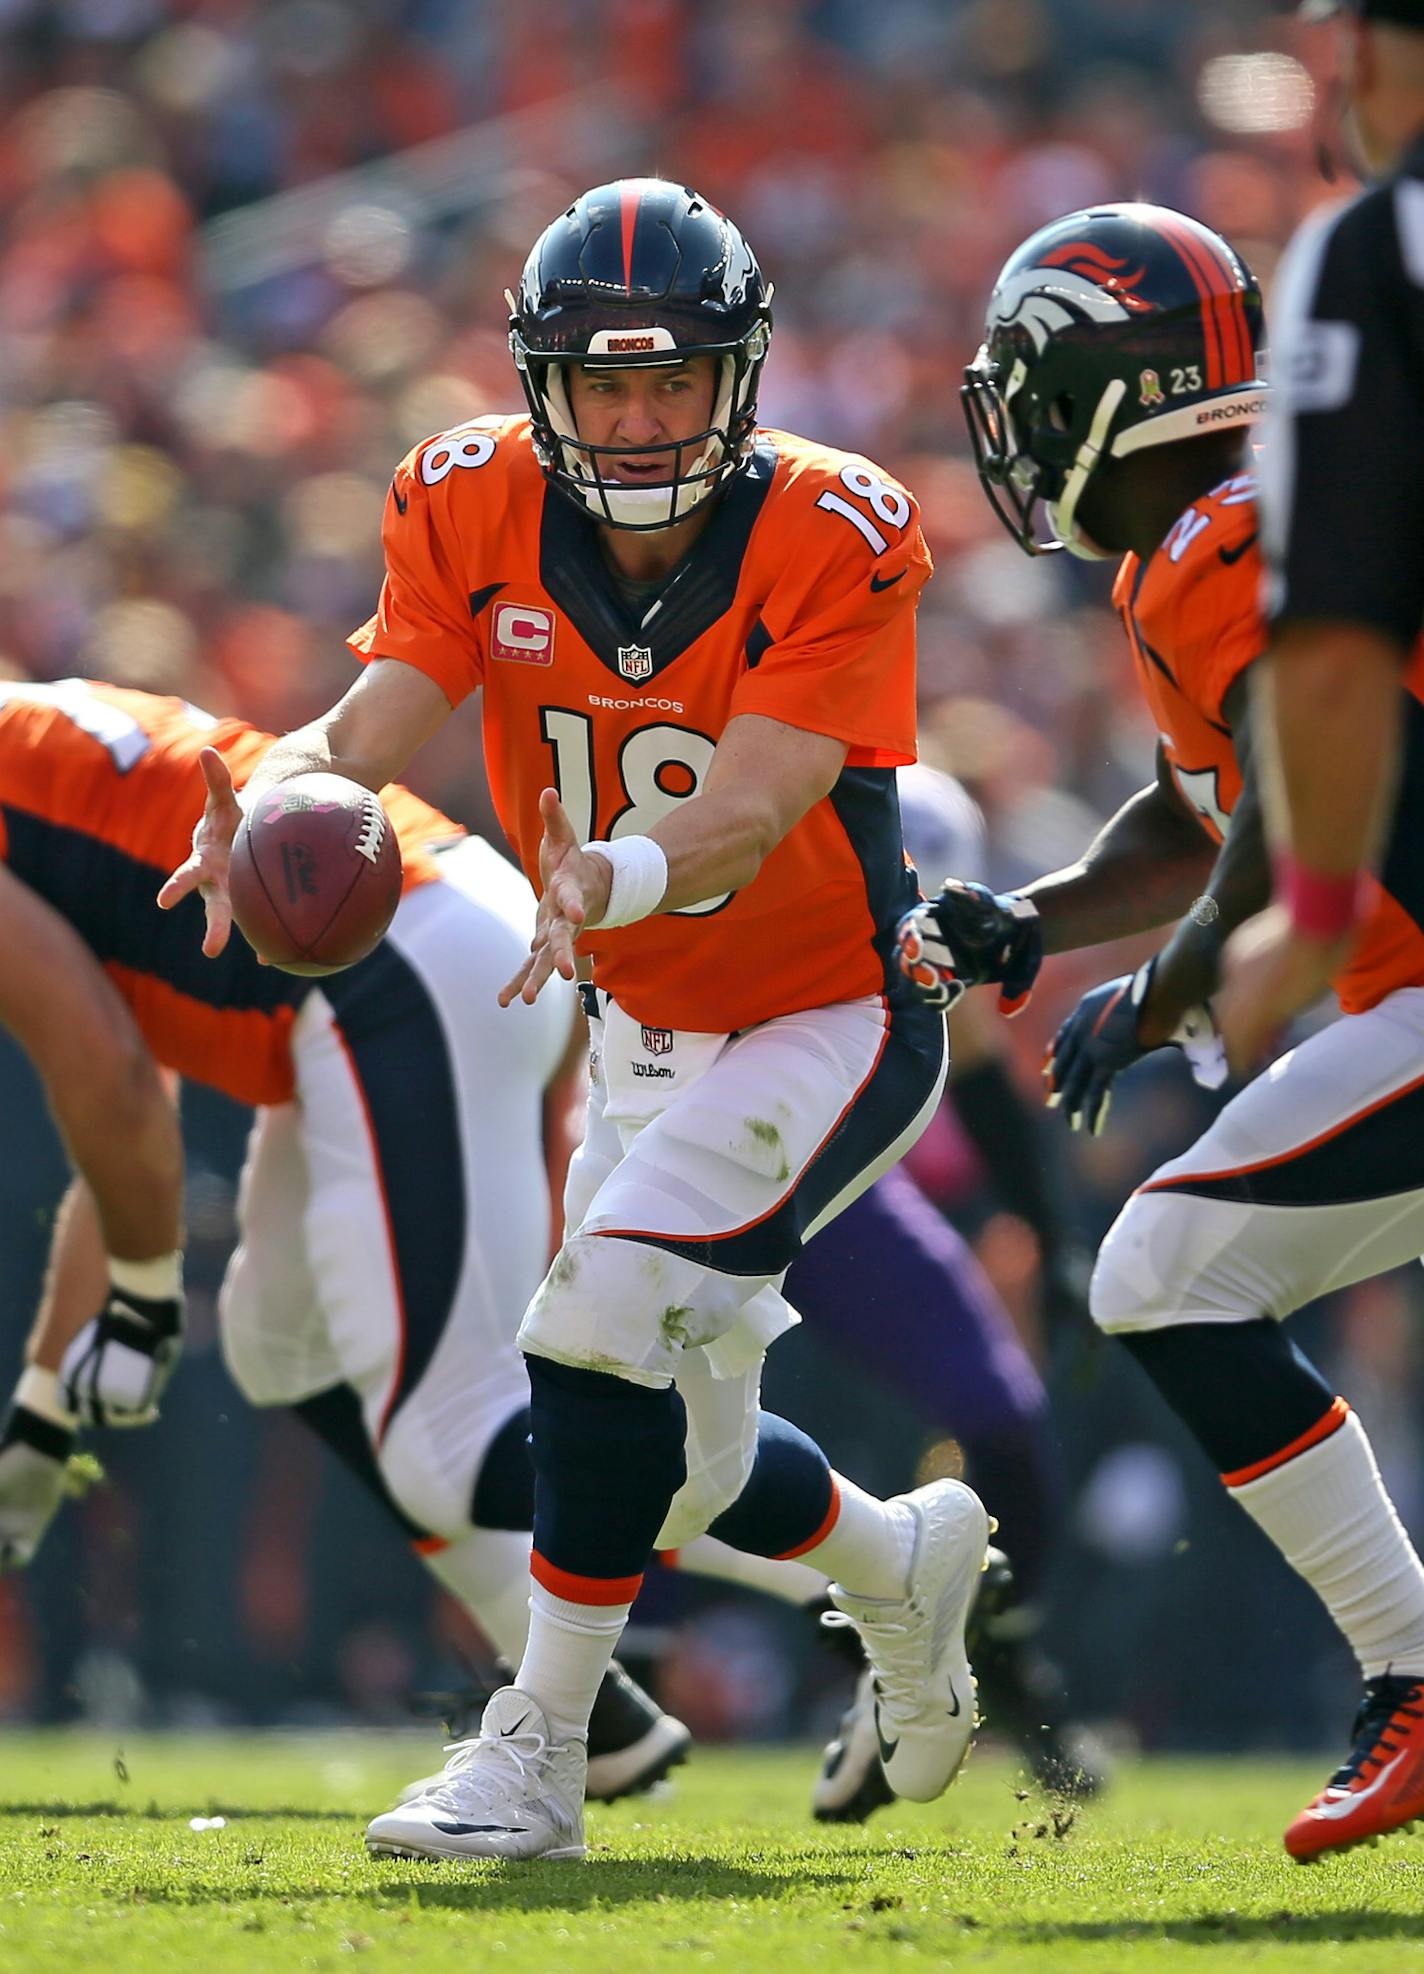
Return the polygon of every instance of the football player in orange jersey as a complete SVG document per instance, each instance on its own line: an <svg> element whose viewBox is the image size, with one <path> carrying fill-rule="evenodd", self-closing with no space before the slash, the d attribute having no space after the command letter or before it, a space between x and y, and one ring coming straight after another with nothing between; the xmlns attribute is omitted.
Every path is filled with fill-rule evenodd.
<svg viewBox="0 0 1424 1974"><path fill-rule="evenodd" d="M662 180L632 178L585 193L536 240L512 305L511 340L530 416L483 419L419 445L396 471L385 516L386 579L375 616L351 640L368 669L332 714L275 745L253 785L323 766L379 787L470 691L482 688L486 761L499 816L542 897L533 950L501 998L523 1003L586 960L594 1061L587 1130L566 1190L566 1238L520 1329L532 1386L535 1521L530 1639L515 1685L492 1699L479 1740L456 1752L441 1784L370 1826L370 1847L402 1854L515 1858L582 1856L584 1738L590 1704L652 1552L710 1529L738 1549L804 1559L834 1580L833 1599L861 1635L876 1680L881 1761L896 1793L927 1800L949 1785L969 1748L974 1706L963 1624L985 1555L989 1519L971 1490L946 1481L883 1504L832 1474L818 1447L758 1407L762 1353L795 1319L779 1286L801 1243L892 1164L933 1114L945 1073L944 1023L920 1006L891 961L895 922L917 894L902 853L893 770L915 756L914 602L931 566L910 495L867 461L756 426L756 389L770 334L770 292L740 231L696 194ZM209 952L227 937L226 858L238 815L220 762L210 760L207 812L164 900L208 886Z"/></svg>
<svg viewBox="0 0 1424 1974"><path fill-rule="evenodd" d="M1075 1128L1101 1129L1116 1075L1150 1050L1179 1041L1213 1083L1225 1072L1207 1008L1226 934L1260 908L1271 886L1252 755L1247 676L1265 647L1254 485L1241 468L1239 429L1263 408L1254 355L1263 337L1259 289L1234 251L1202 225L1159 208L1132 205L1074 214L1036 233L1008 261L990 304L987 338L964 389L985 490L1024 548L1124 555L1114 592L1139 682L1160 733L1157 780L1125 805L1077 863L999 899L979 887L952 886L906 922L903 961L937 1000L982 980L1032 980L1039 956L1177 922L1167 946L1137 972L1092 991L1058 1031L1045 1069L1050 1097ZM1195 1145L1157 1171L1129 1200L1102 1246L1090 1291L1094 1319L1124 1342L1213 1458L1227 1488L1317 1592L1357 1653L1366 1684L1350 1757L1285 1834L1289 1852L1302 1860L1375 1837L1424 1813L1424 1570L1384 1490L1362 1423L1287 1338L1281 1320L1314 1298L1424 1253L1424 1077L1424 898L1419 859L1420 723L1417 716L1395 829L1363 926L1334 983L1347 1018L1312 1035L1234 1098ZM1415 703L1424 697L1424 654L1416 650L1405 679ZM1038 501L1046 501L1052 536L1037 539Z"/></svg>
<svg viewBox="0 0 1424 1974"><path fill-rule="evenodd" d="M547 1263L550 1218L540 1111L575 1033L571 993L509 1020L493 1006L496 988L525 947L534 916L530 888L502 856L400 787L384 794L403 851L405 891L387 940L361 963L320 981L262 966L242 939L214 967L196 952L201 903L165 919L153 893L185 844L206 745L242 780L269 740L238 720L217 721L182 702L75 678L46 685L0 684L0 910L7 935L0 971L0 1015L44 1073L57 1117L90 1185L74 1187L61 1214L47 1295L0 1443L0 1569L28 1563L62 1497L66 1463L81 1425L148 1423L180 1342L177 1229L182 1160L175 1116L156 1065L257 1107L238 1208L241 1239L219 1297L219 1333L229 1371L251 1403L287 1405L351 1467L500 1652L517 1658L525 1641L531 1500L526 1373L513 1339L518 1312ZM688 1734L615 1672L600 1697L592 1787L602 1797L647 1784L685 1750Z"/></svg>

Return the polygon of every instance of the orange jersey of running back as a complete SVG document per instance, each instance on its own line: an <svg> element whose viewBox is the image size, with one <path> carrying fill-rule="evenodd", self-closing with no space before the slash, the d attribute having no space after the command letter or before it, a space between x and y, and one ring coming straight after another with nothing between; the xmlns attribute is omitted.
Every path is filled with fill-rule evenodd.
<svg viewBox="0 0 1424 1974"><path fill-rule="evenodd" d="M605 566L593 522L547 482L533 455L527 419L482 419L417 447L396 471L384 518L386 577L376 614L350 640L358 656L404 660L433 678L453 705L482 686L485 753L496 809L531 881L539 885L540 790L556 785L580 841L644 832L699 788L728 720L753 713L845 741L850 753L838 786L794 827L741 892L582 939L598 980L638 1020L671 1028L726 1032L804 1008L899 988L886 963L894 921L916 898L902 855L892 770L915 757L915 601L932 568L911 496L863 460L767 429L655 603L628 604Z"/></svg>
<svg viewBox="0 0 1424 1974"><path fill-rule="evenodd" d="M185 1077L252 1104L283 1102L295 1093L289 1034L300 1004L315 983L260 965L239 933L216 961L202 956L204 908L195 894L169 914L157 909L156 893L167 874L186 858L205 791L197 754L207 744L221 752L240 788L272 738L234 719L216 720L181 701L72 678L50 685L0 683L0 855L23 881L57 910L83 938L127 1001L156 1060ZM390 787L381 795L401 844L407 889L436 875L426 845L462 834L448 819L402 788Z"/></svg>
<svg viewBox="0 0 1424 1974"><path fill-rule="evenodd" d="M1208 833L1221 842L1242 787L1224 702L1233 683L1266 648L1254 480L1242 474L1217 487L1185 511L1146 564L1130 553L1119 570L1113 595L1127 630L1138 678L1158 729L1177 787ZM1333 983L1346 1013L1362 1012L1399 987L1424 984L1424 862L1419 811L1424 781L1424 644L1414 654L1402 681L1412 700L1403 791L1382 876L1351 956Z"/></svg>

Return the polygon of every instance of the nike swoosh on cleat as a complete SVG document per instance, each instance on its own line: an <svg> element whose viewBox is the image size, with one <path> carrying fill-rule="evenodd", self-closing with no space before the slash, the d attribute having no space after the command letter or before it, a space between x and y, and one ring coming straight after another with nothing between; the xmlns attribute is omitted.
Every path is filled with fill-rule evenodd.
<svg viewBox="0 0 1424 1974"><path fill-rule="evenodd" d="M872 592L879 593L893 586L904 578L908 571L903 569L895 575L882 579L873 573L870 578L870 585Z"/></svg>
<svg viewBox="0 0 1424 1974"><path fill-rule="evenodd" d="M880 1756L883 1763L887 1763L892 1759L898 1748L899 1744L898 1738L893 1742L887 1743L881 1729L878 1704L875 1710L875 1729Z"/></svg>
<svg viewBox="0 0 1424 1974"><path fill-rule="evenodd" d="M526 1828L492 1824L454 1823L436 1822L431 1826L443 1834L459 1835L466 1834L492 1834L513 1835L528 1834Z"/></svg>
<svg viewBox="0 0 1424 1974"><path fill-rule="evenodd" d="M1328 1820L1339 1820L1348 1815L1360 1804L1368 1800L1377 1792L1400 1762L1405 1759L1405 1753L1401 1752L1386 1766L1366 1788L1348 1793L1331 1803L1321 1802L1311 1808L1308 1814Z"/></svg>
<svg viewBox="0 0 1424 1974"><path fill-rule="evenodd" d="M1258 533L1254 532L1233 549L1221 546L1217 551L1222 564L1233 567L1258 541Z"/></svg>
<svg viewBox="0 0 1424 1974"><path fill-rule="evenodd" d="M948 1710L950 1718L957 1718L962 1709L951 1679L949 1686L950 1694L953 1704Z"/></svg>

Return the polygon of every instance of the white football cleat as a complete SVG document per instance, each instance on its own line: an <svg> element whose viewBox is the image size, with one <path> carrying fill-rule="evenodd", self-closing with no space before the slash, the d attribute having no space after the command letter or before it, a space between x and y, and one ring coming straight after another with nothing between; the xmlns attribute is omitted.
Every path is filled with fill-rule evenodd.
<svg viewBox="0 0 1424 1974"><path fill-rule="evenodd" d="M856 1599L835 1583L827 1593L836 1608L823 1622L835 1623L837 1613L855 1626L864 1648L874 1691L872 1720L883 1774L895 1796L914 1801L933 1801L952 1783L969 1751L976 1722L976 1688L965 1646L965 1625L985 1563L991 1521L977 1495L961 1482L943 1479L899 1498L916 1515L917 1527L905 1600Z"/></svg>
<svg viewBox="0 0 1424 1974"><path fill-rule="evenodd" d="M595 1698L588 1726L585 1800L607 1802L648 1792L688 1757L692 1735L683 1723L662 1710L614 1659L611 1663ZM468 1738L471 1722L489 1701L489 1687L443 1696L442 1708L448 1733L456 1741ZM439 1775L426 1775L404 1786L396 1802L408 1803L439 1783ZM502 1662L507 1684L514 1678L513 1669Z"/></svg>
<svg viewBox="0 0 1424 1974"><path fill-rule="evenodd" d="M373 1819L366 1832L366 1846L371 1855L442 1859L573 1859L585 1856L583 1809L587 1756L583 1740L551 1741L547 1719L535 1701L512 1686L497 1690L485 1709L478 1738L452 1744L445 1769L416 1797Z"/></svg>

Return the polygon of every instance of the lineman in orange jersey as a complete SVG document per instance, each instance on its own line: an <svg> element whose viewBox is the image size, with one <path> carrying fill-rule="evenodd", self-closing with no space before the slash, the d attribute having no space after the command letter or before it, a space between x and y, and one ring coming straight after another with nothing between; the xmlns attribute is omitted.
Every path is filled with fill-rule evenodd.
<svg viewBox="0 0 1424 1974"><path fill-rule="evenodd" d="M1253 419L1261 397L1243 358L1261 339L1260 291L1230 247L1202 226L1156 207L1128 206L1072 215L1034 235L1008 262L990 307L987 341L965 387L987 492L1024 547L1064 545L1086 554L1125 553L1114 592L1140 685L1160 732L1157 782L1131 799L1075 865L1030 884L1013 900L955 886L906 922L904 961L938 996L1001 974L1032 938L1061 952L1179 920L1167 946L1136 974L1091 991L1059 1030L1046 1067L1050 1098L1076 1128L1101 1129L1116 1074L1154 1047L1181 1040L1208 1081L1225 1071L1207 1009L1226 935L1264 903L1271 885L1252 759L1247 673L1266 647L1254 482L1239 470L1239 438L1211 435L1233 407ZM1156 1172L1130 1199L1103 1244L1090 1291L1095 1321L1122 1340L1202 1443L1232 1494L1319 1595L1355 1649L1366 1685L1349 1758L1285 1833L1288 1851L1304 1860L1378 1836L1424 1813L1424 1572L1385 1492L1361 1422L1286 1337L1281 1320L1314 1298L1424 1253L1421 1047L1424 1043L1424 886L1418 849L1424 652L1417 651L1405 677L1412 740L1391 844L1360 933L1334 984L1347 1018L1314 1034L1236 1096L1197 1143ZM1047 500L1055 541L1035 541L1035 501Z"/></svg>
<svg viewBox="0 0 1424 1974"><path fill-rule="evenodd" d="M177 1254L157 1259L122 1222L111 1277L124 1302L106 1301L102 1250L92 1229L94 1195L115 1190L100 1161L113 1138L160 1208L168 1190L174 1250L182 1151L161 1162L173 1185L159 1186L157 1151L178 1135L135 1114L155 1064L258 1108L238 1205L241 1238L219 1298L219 1334L234 1381L254 1404L287 1404L358 1474L502 1653L517 1659L525 1640L531 1495L526 1446L528 1382L513 1336L519 1307L539 1280L550 1244L540 1109L573 1032L572 994L505 1019L492 1004L496 988L527 945L534 903L525 881L491 848L400 787L383 792L404 856L405 893L386 941L358 966L318 981L262 966L240 938L212 965L198 952L199 900L170 920L155 908L155 888L183 850L202 782L197 756L209 746L241 783L270 740L238 720L215 720L180 702L75 678L50 685L0 684L0 905L7 934L0 1012L46 1072L56 1111L94 1188L76 1186L62 1213L46 1300L0 1443L0 1568L28 1562L61 1498L65 1463L81 1424L147 1423L178 1348ZM601 1700L594 1786L605 1795L651 1779L686 1745L686 1732L615 1678ZM90 1060L58 1059L15 997L37 967L51 978L37 986L90 1051L92 1030L69 1010L117 993L136 1024L123 1102ZM85 1133L89 1084L112 1108Z"/></svg>
<svg viewBox="0 0 1424 1974"><path fill-rule="evenodd" d="M971 1491L950 1481L883 1504L835 1476L809 1439L758 1409L761 1355L794 1320L779 1285L800 1244L895 1161L933 1113L946 1069L943 1023L919 1005L891 963L895 921L917 894L902 851L893 770L915 755L914 612L930 564L910 495L867 462L756 425L756 388L770 332L769 291L740 232L693 193L661 180L626 180L586 193L534 243L513 308L512 343L531 417L479 421L419 446L396 472L384 521L387 576L376 614L352 639L368 670L331 715L276 745L254 778L265 784L319 765L382 784L466 694L483 689L486 760L501 819L542 896L533 950L502 998L526 1003L584 959L595 1058L587 1131L565 1195L566 1241L524 1316L536 1477L530 1643L514 1685L492 1699L480 1734L424 1797L373 1822L370 1847L404 1854L517 1858L582 1856L584 1739L590 1704L653 1550L711 1530L739 1549L813 1563L864 1641L877 1683L881 1758L896 1793L929 1799L949 1784L968 1750L974 1707L962 1625L987 1546L987 1515ZM209 884L209 951L226 936L225 861L237 815L217 764L193 855L164 896Z"/></svg>

